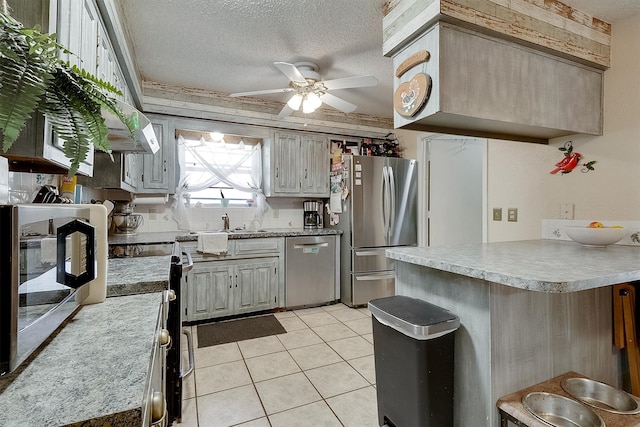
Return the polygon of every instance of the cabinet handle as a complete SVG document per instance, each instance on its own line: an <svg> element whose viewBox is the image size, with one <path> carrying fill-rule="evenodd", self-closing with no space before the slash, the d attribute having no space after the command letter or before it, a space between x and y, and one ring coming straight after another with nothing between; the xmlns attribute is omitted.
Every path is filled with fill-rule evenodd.
<svg viewBox="0 0 640 427"><path fill-rule="evenodd" d="M279 175L279 168L276 168L276 175L275 173L276 179Z"/></svg>
<svg viewBox="0 0 640 427"><path fill-rule="evenodd" d="M305 179L307 179L308 175L308 169L305 168Z"/></svg>
<svg viewBox="0 0 640 427"><path fill-rule="evenodd" d="M230 274L229 280L230 278L230 286L228 287L232 288L233 284L233 278Z"/></svg>
<svg viewBox="0 0 640 427"><path fill-rule="evenodd" d="M237 274L235 277L235 287L237 288L238 287L237 280Z"/></svg>
<svg viewBox="0 0 640 427"><path fill-rule="evenodd" d="M165 159L163 162L163 172L167 172L167 162Z"/></svg>

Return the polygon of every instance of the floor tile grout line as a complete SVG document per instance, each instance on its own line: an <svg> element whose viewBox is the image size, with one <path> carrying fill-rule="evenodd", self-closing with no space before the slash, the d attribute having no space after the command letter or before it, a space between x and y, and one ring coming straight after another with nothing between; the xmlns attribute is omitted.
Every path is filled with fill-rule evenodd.
<svg viewBox="0 0 640 427"><path fill-rule="evenodd" d="M305 370L303 369L291 354L291 350L308 347L313 345L317 345L318 343L289 349L285 347L283 342L279 340L285 350L294 362L300 371L311 384L317 392L321 399L307 404L315 403L322 401L326 404L342 426L345 425L338 415L334 411L332 407L328 404L327 399L334 398L349 393L371 387L375 388L375 384L370 382L370 381L348 361L360 358L359 357L347 359L330 346L329 342L337 341L341 339L352 338L354 337L349 337L341 338L327 341L322 337L309 325L296 313L294 313L307 327L303 329L310 329L314 334L320 338L321 342L327 345L338 355L342 362L334 362L339 363L346 362L358 375L364 379L367 384L366 386L357 388L353 390L347 391L328 398L324 398L305 372L314 369L322 367L330 366L331 364L316 367ZM246 360L252 358L245 358L237 342L234 342L237 346L250 379L253 387L259 399L268 424L271 426L272 424L267 413L256 387L256 383L253 378L246 362ZM360 337L369 342L364 336L372 333L370 332L362 333L354 329L341 320L334 316L327 310L323 310L323 312L329 314L338 321L334 324L340 324L346 327L355 333L357 337ZM196 422L199 426L198 400L197 389L197 382L194 375L194 394L196 413ZM272 415L283 412L306 405L301 405L299 406L275 413L270 415ZM333 323L323 325L317 325L315 327L332 325ZM351 319L345 321L362 320L360 319ZM344 309L354 309L349 307L348 307L346 305ZM266 353L264 355L272 354L276 352ZM292 331L288 331L285 333L294 332ZM364 355L362 357L366 357L369 355ZM254 420L248 420L247 423ZM366 317L361 318L366 320ZM299 373L297 372L288 375ZM259 357L258 355L253 357ZM274 378L280 378L281 376ZM369 318L371 317L369 313ZM237 387L242 387L247 385ZM229 390L234 388L230 388ZM256 419L260 419L261 417Z"/></svg>

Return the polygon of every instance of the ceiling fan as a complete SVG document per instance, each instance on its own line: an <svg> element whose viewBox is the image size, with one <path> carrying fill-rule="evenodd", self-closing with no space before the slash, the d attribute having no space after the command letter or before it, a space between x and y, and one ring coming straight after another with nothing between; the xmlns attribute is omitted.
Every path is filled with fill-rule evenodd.
<svg viewBox="0 0 640 427"><path fill-rule="evenodd" d="M230 97L250 96L275 93L294 92L277 117L283 118L288 116L302 107L303 113L308 114L313 112L324 103L342 112L349 113L354 111L357 107L353 104L333 95L327 92L333 90L377 86L378 80L373 76L358 76L321 81L318 72L318 66L312 62L298 62L294 64L283 62L274 62L275 66L290 79L289 86L285 88L262 90L229 94Z"/></svg>

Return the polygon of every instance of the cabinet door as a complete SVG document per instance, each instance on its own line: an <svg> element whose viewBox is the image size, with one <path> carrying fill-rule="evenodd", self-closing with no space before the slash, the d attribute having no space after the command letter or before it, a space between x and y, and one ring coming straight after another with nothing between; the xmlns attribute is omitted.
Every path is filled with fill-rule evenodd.
<svg viewBox="0 0 640 427"><path fill-rule="evenodd" d="M232 267L223 263L207 263L195 264L193 269L187 275L187 295L186 318L191 321L229 315L233 313L232 271Z"/></svg>
<svg viewBox="0 0 640 427"><path fill-rule="evenodd" d="M294 134L276 133L273 146L274 166L273 174L274 192L279 193L290 193L292 194L300 192L300 171L301 167L300 154L300 137Z"/></svg>
<svg viewBox="0 0 640 427"><path fill-rule="evenodd" d="M134 153L123 153L123 167L122 174L123 172L122 180L124 183L129 185L135 190L138 185L138 175L139 167L137 159L139 157Z"/></svg>
<svg viewBox="0 0 640 427"><path fill-rule="evenodd" d="M329 183L330 165L329 150L327 138L316 136L303 136L301 140L301 155L303 162L301 173L302 191L304 194L329 197Z"/></svg>
<svg viewBox="0 0 640 427"><path fill-rule="evenodd" d="M269 309L277 306L276 296L277 274L277 258L270 258L258 261L248 261L237 265L236 270L236 281L234 295L236 300L235 305L236 313L242 313Z"/></svg>
<svg viewBox="0 0 640 427"><path fill-rule="evenodd" d="M141 171L140 181L142 184L138 192L145 193L174 193L175 191L175 155L175 144L173 139L169 135L169 122L165 119L158 119L154 118L152 121L152 126L160 145L159 151L154 154L141 154Z"/></svg>
<svg viewBox="0 0 640 427"><path fill-rule="evenodd" d="M69 0L60 0L58 12L58 42L77 55L72 55L61 52L60 55L62 59L80 67L94 75L96 74L96 65L98 30L100 23L97 7L92 0L82 0L81 2ZM43 142L42 157L52 162L67 168L69 167L70 161L64 153L64 141L58 138L51 130L49 123L45 121L44 138ZM80 165L78 170L80 174L93 175L93 147L91 147L85 160Z"/></svg>

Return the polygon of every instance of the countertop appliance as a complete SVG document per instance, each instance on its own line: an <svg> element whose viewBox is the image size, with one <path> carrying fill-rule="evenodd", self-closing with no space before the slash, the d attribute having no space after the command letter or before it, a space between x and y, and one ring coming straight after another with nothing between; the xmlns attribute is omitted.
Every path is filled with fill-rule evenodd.
<svg viewBox="0 0 640 427"><path fill-rule="evenodd" d="M343 230L340 252L340 300L350 306L357 306L366 304L372 299L393 295L395 291L395 278L394 263L384 255L387 247L406 246L417 245L417 161L409 159L343 155L343 181L349 195L343 200L338 224L332 227Z"/></svg>
<svg viewBox="0 0 640 427"><path fill-rule="evenodd" d="M101 205L61 205L27 204L23 205L0 205L0 277L3 285L0 289L0 375L15 370L31 354L82 304L103 302L106 296L107 254L108 250L106 219L106 208Z"/></svg>
<svg viewBox="0 0 640 427"><path fill-rule="evenodd" d="M337 300L337 274L339 261L336 249L336 236L328 236L311 236L287 237L285 247L285 304L287 308L319 305Z"/></svg>
<svg viewBox="0 0 640 427"><path fill-rule="evenodd" d="M323 203L315 200L305 200L303 203L303 227L306 229L319 229L323 228L323 222L322 209Z"/></svg>

